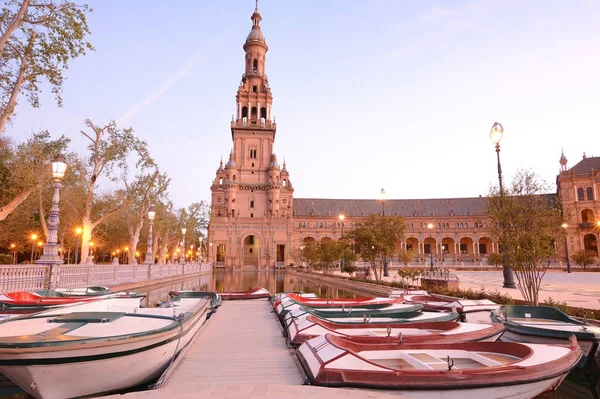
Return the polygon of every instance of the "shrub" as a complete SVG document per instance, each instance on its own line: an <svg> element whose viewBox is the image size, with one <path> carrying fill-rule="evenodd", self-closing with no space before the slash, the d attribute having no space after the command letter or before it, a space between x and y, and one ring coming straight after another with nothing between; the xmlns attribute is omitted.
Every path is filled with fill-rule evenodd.
<svg viewBox="0 0 600 399"><path fill-rule="evenodd" d="M356 266L352 264L345 264L343 269L342 271L347 273L351 275L358 270L357 266Z"/></svg>
<svg viewBox="0 0 600 399"><path fill-rule="evenodd" d="M9 254L0 254L0 264L4 265L8 265L13 263L13 256Z"/></svg>

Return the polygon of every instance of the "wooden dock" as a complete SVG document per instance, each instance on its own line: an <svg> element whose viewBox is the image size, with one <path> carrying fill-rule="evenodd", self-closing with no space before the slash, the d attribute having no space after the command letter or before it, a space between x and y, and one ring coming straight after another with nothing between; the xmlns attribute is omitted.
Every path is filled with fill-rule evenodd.
<svg viewBox="0 0 600 399"><path fill-rule="evenodd" d="M162 377L159 389L110 396L110 398L128 399L173 398L184 399L201 397L226 399L233 398L256 399L262 398L295 399L307 398L314 399L370 398L374 399L399 398L383 392L349 389L328 388L304 385L305 376L294 352L288 347L282 334L282 328L273 313L271 304L266 300L241 300L239 301L224 301L221 306Z"/></svg>

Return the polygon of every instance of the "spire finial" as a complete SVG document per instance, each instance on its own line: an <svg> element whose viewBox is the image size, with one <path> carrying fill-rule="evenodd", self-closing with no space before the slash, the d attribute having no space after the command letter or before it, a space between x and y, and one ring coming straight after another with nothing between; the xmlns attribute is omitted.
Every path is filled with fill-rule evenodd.
<svg viewBox="0 0 600 399"><path fill-rule="evenodd" d="M255 6L255 10L258 10L258 0L255 0L256 5Z"/></svg>

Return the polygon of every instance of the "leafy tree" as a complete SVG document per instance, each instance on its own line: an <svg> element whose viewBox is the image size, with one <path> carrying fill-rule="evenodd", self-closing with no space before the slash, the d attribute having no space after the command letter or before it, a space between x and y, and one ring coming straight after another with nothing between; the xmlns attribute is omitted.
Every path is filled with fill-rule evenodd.
<svg viewBox="0 0 600 399"><path fill-rule="evenodd" d="M339 242L331 240L325 240L320 242L317 246L316 251L316 257L317 257L319 266L326 272L330 271L332 269L333 265L339 262L344 251L344 247Z"/></svg>
<svg viewBox="0 0 600 399"><path fill-rule="evenodd" d="M487 263L490 265L496 266L497 267L503 264L503 256L500 252L496 252L488 254L487 259Z"/></svg>
<svg viewBox="0 0 600 399"><path fill-rule="evenodd" d="M70 140L64 136L52 141L49 131L42 131L34 134L23 143L13 146L9 140L3 138L0 142L0 182L3 188L0 192L0 221L4 220L9 215L33 193L37 190L41 197L44 189L49 189L51 177L50 162L58 154L65 154ZM73 154L67 157L72 158Z"/></svg>
<svg viewBox="0 0 600 399"><path fill-rule="evenodd" d="M390 257L394 252L396 244L403 236L405 225L404 219L399 216L385 217L377 215L372 215L347 235L354 240L361 247L360 257L365 261L369 263L374 273L375 278L377 282L381 281L384 261Z"/></svg>
<svg viewBox="0 0 600 399"><path fill-rule="evenodd" d="M505 249L507 257L503 258L503 263L510 262L519 283L519 288L525 300L532 305L539 305L538 293L544 276L550 265L551 259L556 255L555 242L562 242L564 232L561 227L562 219L561 209L555 201L555 197L542 194L551 190L550 186L531 171L520 170L516 174L509 188L502 193L493 188L488 198L487 213L492 221L490 232L496 239L501 247Z"/></svg>
<svg viewBox="0 0 600 399"><path fill-rule="evenodd" d="M403 248L398 252L399 261L400 260L405 267L408 267L410 263L414 260L415 256L415 252L411 250L413 249L407 250Z"/></svg>
<svg viewBox="0 0 600 399"><path fill-rule="evenodd" d="M64 79L64 73L72 59L85 54L86 50L93 50L92 45L85 38L90 34L85 14L92 10L86 5L78 5L74 2L63 0L7 0L0 13L0 135L14 113L19 93L24 93L32 106L38 107L42 80L48 81L59 106L63 105L61 95Z"/></svg>
<svg viewBox="0 0 600 399"><path fill-rule="evenodd" d="M586 271L587 266L594 264L596 256L595 252L587 250L582 250L574 253L572 256L573 261L577 264L583 267L584 271Z"/></svg>

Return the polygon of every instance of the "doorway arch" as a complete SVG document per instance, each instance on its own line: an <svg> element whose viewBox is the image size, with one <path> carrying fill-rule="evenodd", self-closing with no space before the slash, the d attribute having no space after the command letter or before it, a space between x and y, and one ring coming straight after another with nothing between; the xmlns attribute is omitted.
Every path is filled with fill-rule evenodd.
<svg viewBox="0 0 600 399"><path fill-rule="evenodd" d="M243 243L243 266L258 266L259 253L260 249L260 239L258 236L250 234L244 238Z"/></svg>

